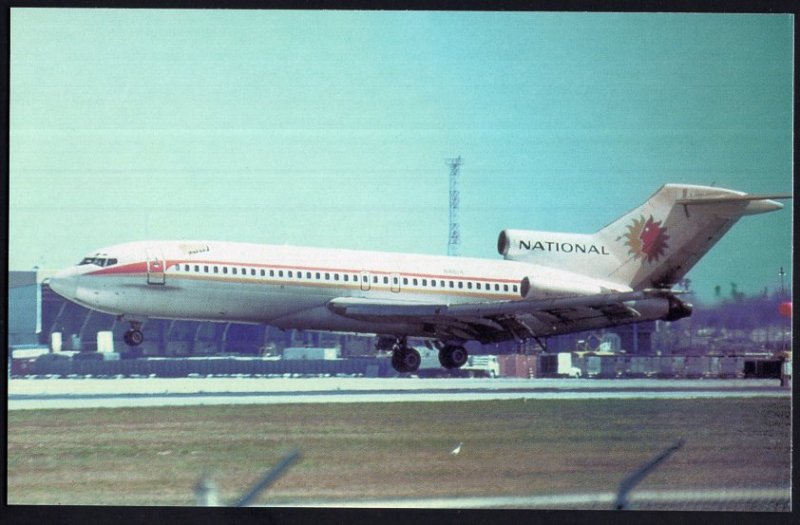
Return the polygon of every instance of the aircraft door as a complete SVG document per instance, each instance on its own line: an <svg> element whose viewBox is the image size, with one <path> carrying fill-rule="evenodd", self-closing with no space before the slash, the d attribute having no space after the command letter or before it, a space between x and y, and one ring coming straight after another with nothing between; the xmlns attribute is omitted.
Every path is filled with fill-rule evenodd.
<svg viewBox="0 0 800 525"><path fill-rule="evenodd" d="M370 276L369 272L363 270L360 274L360 283L361 289L362 291L366 291L370 290Z"/></svg>
<svg viewBox="0 0 800 525"><path fill-rule="evenodd" d="M160 251L155 249L146 249L147 269L147 283L153 285L161 285L165 284L165 261Z"/></svg>
<svg viewBox="0 0 800 525"><path fill-rule="evenodd" d="M400 275L396 273L392 274L391 275L391 291L394 292L400 292Z"/></svg>

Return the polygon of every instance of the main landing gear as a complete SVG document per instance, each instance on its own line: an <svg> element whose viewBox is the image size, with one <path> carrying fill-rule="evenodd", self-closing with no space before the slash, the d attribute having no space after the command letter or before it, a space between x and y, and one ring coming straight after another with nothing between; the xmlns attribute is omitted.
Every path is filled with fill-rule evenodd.
<svg viewBox="0 0 800 525"><path fill-rule="evenodd" d="M421 363L421 357L418 351L407 345L406 338L403 338L396 341L393 346L392 363L393 368L398 372L403 373L408 373L416 371L419 367Z"/></svg>
<svg viewBox="0 0 800 525"><path fill-rule="evenodd" d="M392 350L392 365L395 370L400 373L409 373L417 371L421 363L421 357L418 351L408 345L405 337L397 339L387 338L381 337L378 342L377 347L380 350ZM459 345L437 345L439 352L438 358L441 365L447 369L454 369L462 367L467 362L468 354L465 348Z"/></svg>
<svg viewBox="0 0 800 525"><path fill-rule="evenodd" d="M442 366L447 369L453 369L462 367L468 361L468 352L463 346L453 345L446 345L439 350L439 361Z"/></svg>

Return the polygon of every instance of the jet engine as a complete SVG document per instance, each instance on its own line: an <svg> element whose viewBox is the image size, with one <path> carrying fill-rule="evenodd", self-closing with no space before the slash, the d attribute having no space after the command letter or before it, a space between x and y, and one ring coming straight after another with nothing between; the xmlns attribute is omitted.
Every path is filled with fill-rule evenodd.
<svg viewBox="0 0 800 525"><path fill-rule="evenodd" d="M531 276L523 278L521 285L521 294L523 298L538 299L545 299L566 297L598 294L611 291L595 283L577 279L570 279L565 276L554 276Z"/></svg>

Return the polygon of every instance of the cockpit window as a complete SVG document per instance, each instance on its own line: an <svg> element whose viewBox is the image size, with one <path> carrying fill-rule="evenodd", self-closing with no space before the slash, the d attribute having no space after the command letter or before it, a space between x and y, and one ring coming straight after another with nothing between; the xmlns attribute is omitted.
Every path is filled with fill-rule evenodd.
<svg viewBox="0 0 800 525"><path fill-rule="evenodd" d="M117 258L91 257L85 257L78 265L83 265L92 264L103 267L114 265L118 262Z"/></svg>

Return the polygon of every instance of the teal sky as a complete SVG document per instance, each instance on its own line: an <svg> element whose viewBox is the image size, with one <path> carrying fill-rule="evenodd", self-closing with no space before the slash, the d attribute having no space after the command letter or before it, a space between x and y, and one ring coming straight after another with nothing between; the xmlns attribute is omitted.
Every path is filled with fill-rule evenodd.
<svg viewBox="0 0 800 525"><path fill-rule="evenodd" d="M666 182L709 184L757 193L792 191L793 18L789 15L246 11L196 10L26 9L11 9L10 204L10 269L57 268L72 264L97 247L141 239L207 239L446 254L448 226L448 157L461 156L461 255L496 258L496 237L503 227L591 233L640 203ZM779 287L778 268L791 269L791 202L782 212L745 218L688 274L701 298L712 298L715 283L727 292L734 281L746 293Z"/></svg>

